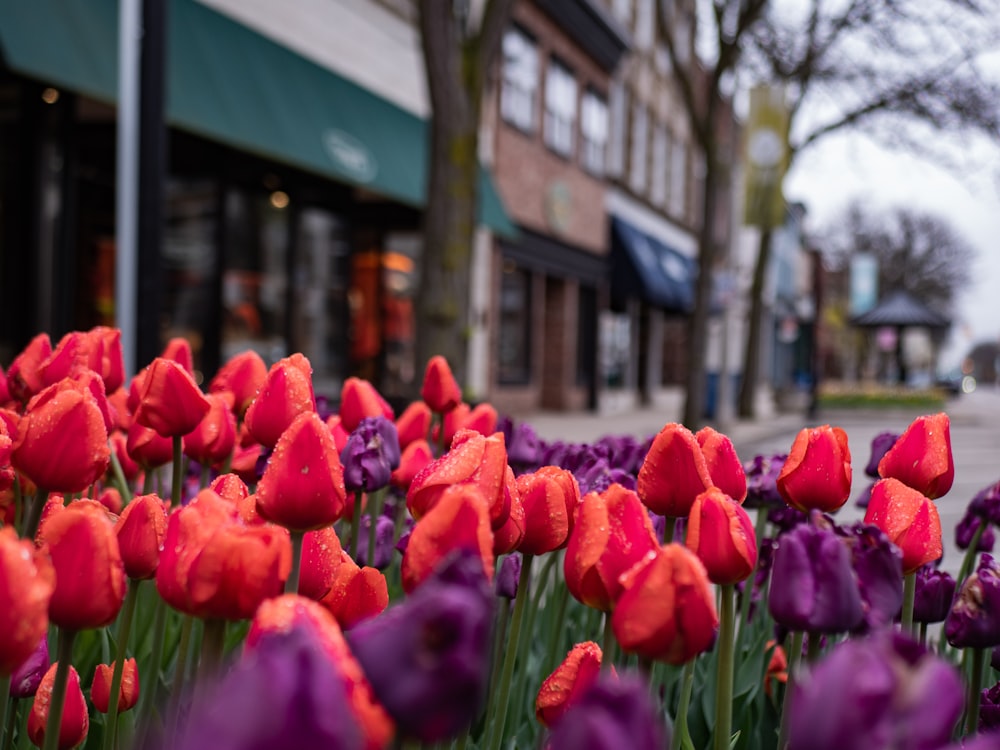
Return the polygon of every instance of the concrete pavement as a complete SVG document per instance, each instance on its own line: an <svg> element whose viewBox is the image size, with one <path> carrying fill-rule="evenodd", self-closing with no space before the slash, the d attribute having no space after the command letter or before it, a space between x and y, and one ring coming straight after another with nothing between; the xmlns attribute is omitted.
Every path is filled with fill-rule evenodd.
<svg viewBox="0 0 1000 750"><path fill-rule="evenodd" d="M1000 389L982 388L971 394L964 394L949 401L944 408L951 420L951 435L955 464L955 482L950 492L937 501L945 542L944 568L953 574L959 569L962 553L954 546L954 530L976 492L1000 479ZM802 413L786 413L755 421L740 421L722 429L732 440L739 456L746 462L755 455L788 451L797 432L806 425L827 423L844 428L848 435L854 472L852 499L837 515L841 523L863 518L864 511L856 507L853 499L864 490L870 480L864 473L873 437L883 431L902 432L912 420L927 410L842 409L821 412L815 420L807 420ZM543 439L590 442L604 435L631 435L641 438L657 433L667 422L676 420L677 416L653 407L608 415L539 413L522 418L535 428Z"/></svg>

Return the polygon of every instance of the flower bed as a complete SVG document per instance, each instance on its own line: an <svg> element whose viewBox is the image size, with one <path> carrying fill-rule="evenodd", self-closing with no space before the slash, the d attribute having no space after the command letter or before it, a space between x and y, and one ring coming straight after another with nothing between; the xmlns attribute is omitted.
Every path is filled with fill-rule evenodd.
<svg viewBox="0 0 1000 750"><path fill-rule="evenodd" d="M1000 720L1000 565L991 558L994 525L1000 524L1000 482L976 495L958 532L967 552L957 581L936 568L943 551L937 506L955 479L947 415L918 416L902 435L882 434L871 445L865 522L844 526L835 521L854 484L847 433L829 425L802 430L785 454L740 460L724 433L669 424L645 441L611 436L591 444L545 443L528 424L501 419L487 403L470 408L442 357L428 362L420 398L397 415L368 381L347 379L334 413L314 394L309 361L299 353L268 366L252 351L235 356L202 389L193 379L190 348L178 339L126 385L118 330L102 328L69 334L54 346L45 334L35 338L0 378L0 748L385 748L794 748L995 748Z"/></svg>

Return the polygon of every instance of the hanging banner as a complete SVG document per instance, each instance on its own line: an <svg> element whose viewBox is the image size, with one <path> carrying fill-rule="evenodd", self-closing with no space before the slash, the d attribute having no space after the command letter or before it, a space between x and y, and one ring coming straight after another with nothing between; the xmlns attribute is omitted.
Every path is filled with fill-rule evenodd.
<svg viewBox="0 0 1000 750"><path fill-rule="evenodd" d="M779 86L757 86L750 91L750 108L746 131L745 225L767 228L783 224L785 206L782 191L782 183L788 164L787 138L789 123L789 115L785 100L784 88Z"/></svg>
<svg viewBox="0 0 1000 750"><path fill-rule="evenodd" d="M851 317L858 316L874 308L877 302L878 294L878 261L872 253L858 252L851 256L849 284L850 293L849 302L849 313Z"/></svg>

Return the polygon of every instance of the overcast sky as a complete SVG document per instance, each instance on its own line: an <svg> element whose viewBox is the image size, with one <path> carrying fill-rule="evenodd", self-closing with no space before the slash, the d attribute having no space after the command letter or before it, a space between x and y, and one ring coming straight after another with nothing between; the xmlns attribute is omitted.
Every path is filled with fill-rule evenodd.
<svg viewBox="0 0 1000 750"><path fill-rule="evenodd" d="M976 342L1000 340L1000 147L978 147L969 162L970 166L957 176L912 157L882 150L859 136L837 136L821 142L799 156L785 183L786 198L804 202L808 206L810 226L817 226L836 218L848 204L857 199L876 205L913 207L941 215L965 238L978 254L972 276L973 284L962 296L957 309L950 342L943 355L942 366L953 367Z"/></svg>

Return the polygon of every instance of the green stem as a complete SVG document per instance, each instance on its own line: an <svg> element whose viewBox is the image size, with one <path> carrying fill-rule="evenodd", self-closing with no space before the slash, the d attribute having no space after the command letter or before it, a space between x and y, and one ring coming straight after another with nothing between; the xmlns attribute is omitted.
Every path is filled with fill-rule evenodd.
<svg viewBox="0 0 1000 750"><path fill-rule="evenodd" d="M486 706L489 707L493 706L493 700L496 692L501 671L499 667L501 656L505 648L507 634L511 617L511 608L506 599L501 598L497 614L498 620L492 658L490 678L488 688Z"/></svg>
<svg viewBox="0 0 1000 750"><path fill-rule="evenodd" d="M721 603L718 664L716 692L716 707L714 738L714 750L729 750L732 731L732 705L734 662L735 613L734 598L734 584L726 584L721 587Z"/></svg>
<svg viewBox="0 0 1000 750"><path fill-rule="evenodd" d="M692 749L693 745L689 734L688 721L688 714L693 685L696 659L692 658L684 665L678 709L675 718L674 732L671 744L671 750L680 750L681 746Z"/></svg>
<svg viewBox="0 0 1000 750"><path fill-rule="evenodd" d="M972 665L968 687L968 691L966 715L966 735L973 735L978 731L980 695L984 669L984 663L991 650L975 648L971 650Z"/></svg>
<svg viewBox="0 0 1000 750"><path fill-rule="evenodd" d="M760 544L766 533L767 521L767 510L760 507L757 511L755 522L755 541L758 551L757 563L754 570L746 580L741 598L740 617L740 636L742 645L744 633L749 622L749 612L752 599L755 578L760 562Z"/></svg>
<svg viewBox="0 0 1000 750"><path fill-rule="evenodd" d="M819 658L821 651L821 645L822 637L820 633L812 631L808 632L807 649L807 660L809 664L813 664Z"/></svg>
<svg viewBox="0 0 1000 750"><path fill-rule="evenodd" d="M564 633L564 622L568 604L569 594L568 588L563 581L556 581L559 588L559 599L556 620L550 631L548 645L546 652L545 663L542 674L545 678L552 673L556 665L556 661L561 650L557 648L559 639Z"/></svg>
<svg viewBox="0 0 1000 750"><path fill-rule="evenodd" d="M162 666L163 650L168 610L163 599L157 594L155 605L153 640L149 664L153 675L146 679L148 686L141 693L141 701L140 714L137 721L140 731L140 740L135 746L144 748L146 739L151 729L152 717L159 685Z"/></svg>
<svg viewBox="0 0 1000 750"><path fill-rule="evenodd" d="M921 622L919 625L919 640L920 644L926 646L927 640L927 632L928 624L925 622Z"/></svg>
<svg viewBox="0 0 1000 750"><path fill-rule="evenodd" d="M66 690L73 653L73 645L77 632L60 627L58 628L57 651L58 662L49 707L49 712L44 737L43 750L57 750L59 746L59 737L65 700Z"/></svg>
<svg viewBox="0 0 1000 750"><path fill-rule="evenodd" d="M23 519L25 513L24 504L24 499L19 479L16 474L12 485L14 508L14 526L15 531L22 529Z"/></svg>
<svg viewBox="0 0 1000 750"><path fill-rule="evenodd" d="M9 701L9 707L7 715L5 735L0 746L4 750L11 750L14 745L14 734L17 724L19 703L19 699L12 697ZM5 697L5 707L8 702Z"/></svg>
<svg viewBox="0 0 1000 750"><path fill-rule="evenodd" d="M804 631L794 631L792 636L791 646L787 655L788 667L788 678L783 699L778 742L775 750L784 750L788 743L788 736L790 720L790 697L798 669L798 665L800 660L804 635Z"/></svg>
<svg viewBox="0 0 1000 750"><path fill-rule="evenodd" d="M157 470L151 468L144 471L142 493L143 495L147 495L153 493L156 480Z"/></svg>
<svg viewBox="0 0 1000 750"><path fill-rule="evenodd" d="M987 522L983 519L979 519L979 524L964 555L962 564L960 568L959 574L956 580L959 588L962 583L971 573L974 566L979 544L987 526Z"/></svg>
<svg viewBox="0 0 1000 750"><path fill-rule="evenodd" d="M284 589L285 593L297 594L299 589L302 554L304 541L304 532L298 531L291 531L292 565L290 573Z"/></svg>
<svg viewBox="0 0 1000 750"><path fill-rule="evenodd" d="M382 502L384 494L384 490L378 490L373 495L371 499L371 506L369 509L370 525L368 535L368 544L366 556L366 565L374 568L376 538L377 524L377 520L382 510Z"/></svg>
<svg viewBox="0 0 1000 750"><path fill-rule="evenodd" d="M602 645L602 659L600 667L601 671L609 671L613 663L613 654L615 639L611 622L612 618L611 611L605 613L604 618Z"/></svg>
<svg viewBox="0 0 1000 750"><path fill-rule="evenodd" d="M496 707L495 724L491 729L490 741L487 746L491 750L498 750L502 742L506 720L511 683L517 653L525 602L529 595L530 570L534 555L524 554L522 561L522 567L515 599L509 642L506 651Z"/></svg>
<svg viewBox="0 0 1000 750"><path fill-rule="evenodd" d="M194 617L190 615L184 615L175 666L173 683L171 687L170 704L168 716L168 737L175 737L180 711L180 706L184 690L189 648L194 621Z"/></svg>
<svg viewBox="0 0 1000 750"><path fill-rule="evenodd" d="M121 496L123 504L127 505L130 502L132 493L125 476L116 451L111 445L110 456L110 462L113 480Z"/></svg>
<svg viewBox="0 0 1000 750"><path fill-rule="evenodd" d="M665 522L663 538L663 543L664 545L672 543L676 524L676 518L669 516L665 516Z"/></svg>
<svg viewBox="0 0 1000 750"><path fill-rule="evenodd" d="M209 618L204 620L204 630L198 676L199 687L205 687L218 674L224 652L226 620L219 618Z"/></svg>
<svg viewBox="0 0 1000 750"><path fill-rule="evenodd" d="M357 554L361 521L361 511L363 495L363 491L357 490L355 494L353 514L351 521L351 529L349 553L352 560L357 561Z"/></svg>
<svg viewBox="0 0 1000 750"><path fill-rule="evenodd" d="M9 705L12 701L9 698L9 694L11 682L11 675L0 676L0 732L4 732L0 736L0 747L7 747L6 734L7 714Z"/></svg>
<svg viewBox="0 0 1000 750"><path fill-rule="evenodd" d="M913 631L913 612L915 595L916 579L916 572L912 572L904 576L903 602L902 605L902 631L911 635Z"/></svg>
<svg viewBox="0 0 1000 750"><path fill-rule="evenodd" d="M25 524L22 533L22 538L33 540L37 533L44 507L47 501L49 492L39 486L35 498L27 512L25 519Z"/></svg>
<svg viewBox="0 0 1000 750"><path fill-rule="evenodd" d="M118 706L127 647L137 602L139 588L141 581L129 578L127 594L122 611L122 616L117 639L117 650L108 704L108 713L103 745L106 750L110 750L116 746Z"/></svg>
<svg viewBox="0 0 1000 750"><path fill-rule="evenodd" d="M172 437L173 445L173 457L171 495L171 506L175 508L181 504L182 494L182 463L183 459L182 450L182 437L178 435Z"/></svg>

